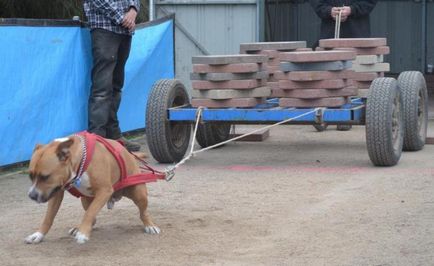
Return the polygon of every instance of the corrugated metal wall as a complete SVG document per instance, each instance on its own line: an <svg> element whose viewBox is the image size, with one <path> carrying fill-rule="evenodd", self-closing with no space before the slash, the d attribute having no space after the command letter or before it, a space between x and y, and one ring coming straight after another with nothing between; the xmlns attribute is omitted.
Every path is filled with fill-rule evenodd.
<svg viewBox="0 0 434 266"><path fill-rule="evenodd" d="M391 63L392 72L397 73L406 70L424 70L423 67L424 48L422 44L422 2L423 0L391 0L387 1L379 1L371 16L371 25L373 37L387 37L392 52L385 60ZM315 14L307 0L266 0L266 6L265 35L268 41L299 40L306 40L311 47L316 41L319 35L320 20ZM433 0L427 0L427 52L426 64L433 63L434 59L434 5Z"/></svg>
<svg viewBox="0 0 434 266"><path fill-rule="evenodd" d="M156 18L162 17L170 13L176 13L175 53L176 55L176 72L177 78L181 79L187 87L190 87L189 75L192 71L191 61L191 57L196 55L211 54L215 55L222 54L235 54L239 52L239 44L243 42L255 42L259 34L257 15L257 0L222 1L174 0L156 1Z"/></svg>

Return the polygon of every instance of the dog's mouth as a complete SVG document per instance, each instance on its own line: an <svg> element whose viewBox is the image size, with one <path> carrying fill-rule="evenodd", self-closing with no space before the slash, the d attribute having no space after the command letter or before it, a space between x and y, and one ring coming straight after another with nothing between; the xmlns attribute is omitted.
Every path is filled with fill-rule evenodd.
<svg viewBox="0 0 434 266"><path fill-rule="evenodd" d="M47 198L42 202L47 202L48 200L52 198L53 195L61 189L61 186L58 186L54 188L49 194Z"/></svg>
<svg viewBox="0 0 434 266"><path fill-rule="evenodd" d="M51 191L47 197L46 197L42 195L38 195L37 198L31 198L33 199L37 202L40 203L44 203L48 201L48 200L52 198L53 195L61 189L61 186L58 186L51 190Z"/></svg>

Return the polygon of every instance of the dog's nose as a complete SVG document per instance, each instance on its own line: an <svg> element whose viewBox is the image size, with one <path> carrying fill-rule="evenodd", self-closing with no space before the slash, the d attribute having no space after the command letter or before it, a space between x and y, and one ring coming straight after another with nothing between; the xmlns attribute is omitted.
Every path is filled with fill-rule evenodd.
<svg viewBox="0 0 434 266"><path fill-rule="evenodd" d="M28 195L32 200L37 201L38 197L38 193L33 189L29 191Z"/></svg>

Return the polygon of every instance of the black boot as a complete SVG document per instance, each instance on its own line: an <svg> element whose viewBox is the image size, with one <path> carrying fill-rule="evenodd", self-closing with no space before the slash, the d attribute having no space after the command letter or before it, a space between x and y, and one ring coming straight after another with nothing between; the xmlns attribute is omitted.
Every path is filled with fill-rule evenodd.
<svg viewBox="0 0 434 266"><path fill-rule="evenodd" d="M141 145L135 142L127 140L125 137L120 137L122 138L117 139L117 141L121 141L124 145L127 150L131 152L136 152L140 150L141 146Z"/></svg>

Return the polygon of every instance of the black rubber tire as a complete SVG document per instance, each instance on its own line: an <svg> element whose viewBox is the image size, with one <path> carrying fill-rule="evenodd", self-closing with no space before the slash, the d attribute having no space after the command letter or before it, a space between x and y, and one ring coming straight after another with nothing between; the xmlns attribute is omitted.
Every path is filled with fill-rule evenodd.
<svg viewBox="0 0 434 266"><path fill-rule="evenodd" d="M337 125L337 128L335 128L339 131L348 131L352 129L352 125Z"/></svg>
<svg viewBox="0 0 434 266"><path fill-rule="evenodd" d="M196 137L196 139L199 145L203 148L205 148L227 140L229 139L230 134L231 124L227 124L205 123L200 123L198 126L198 131ZM224 145L216 147L221 147Z"/></svg>
<svg viewBox="0 0 434 266"><path fill-rule="evenodd" d="M377 166L392 166L397 164L402 154L403 139L404 133L402 101L397 81L393 78L377 78L371 84L366 107L366 138L368 153L373 164Z"/></svg>
<svg viewBox="0 0 434 266"><path fill-rule="evenodd" d="M191 132L191 124L178 122L169 121L168 116L168 108L184 105L190 103L188 95L184 86L179 80L167 79L163 79L157 81L153 86L147 102L146 119L146 132L148 147L153 157L160 163L171 163L180 161L184 156L189 145Z"/></svg>
<svg viewBox="0 0 434 266"><path fill-rule="evenodd" d="M426 140L428 119L428 96L426 82L422 73L417 71L407 71L400 74L398 78L398 85L400 89L403 100L404 131L404 140L403 151L417 151L423 149Z"/></svg>
<svg viewBox="0 0 434 266"><path fill-rule="evenodd" d="M313 126L318 132L322 132L326 130L328 126L328 124L324 123L320 123L322 124L314 124Z"/></svg>

